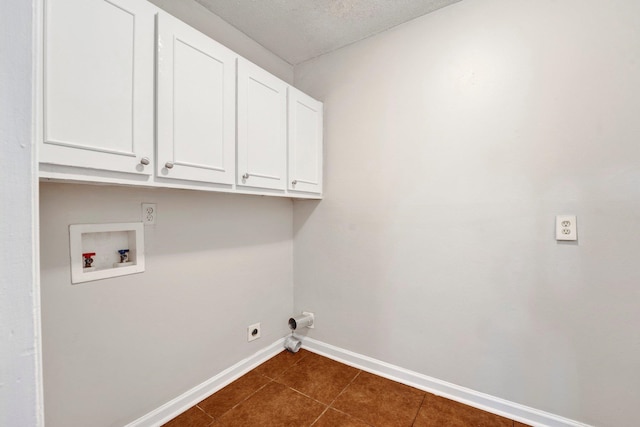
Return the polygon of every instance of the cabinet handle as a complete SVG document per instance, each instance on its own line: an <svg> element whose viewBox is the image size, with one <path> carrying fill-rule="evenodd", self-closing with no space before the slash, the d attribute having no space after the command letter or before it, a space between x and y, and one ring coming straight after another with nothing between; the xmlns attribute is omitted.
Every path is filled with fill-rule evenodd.
<svg viewBox="0 0 640 427"><path fill-rule="evenodd" d="M294 186L297 184L297 180L293 180L292 182L292 186L293 184Z"/></svg>
<svg viewBox="0 0 640 427"><path fill-rule="evenodd" d="M243 180L247 180L249 178L249 174L247 173L245 173L242 177Z"/></svg>
<svg viewBox="0 0 640 427"><path fill-rule="evenodd" d="M174 163L172 162L166 162L165 167L168 169L172 169L174 167Z"/></svg>
<svg viewBox="0 0 640 427"><path fill-rule="evenodd" d="M142 157L140 160L140 164L145 165L145 166L150 164L150 162L149 158L145 157Z"/></svg>

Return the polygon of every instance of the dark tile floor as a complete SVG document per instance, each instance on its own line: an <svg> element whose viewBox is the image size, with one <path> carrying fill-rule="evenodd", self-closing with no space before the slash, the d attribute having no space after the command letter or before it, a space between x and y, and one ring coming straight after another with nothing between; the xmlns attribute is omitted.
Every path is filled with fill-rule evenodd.
<svg viewBox="0 0 640 427"><path fill-rule="evenodd" d="M218 427L233 426L252 427L264 426L365 427L369 426L388 427L402 426L431 427L526 427L523 424L409 387L357 369L304 350L294 354L284 351L188 410L168 423L163 427Z"/></svg>

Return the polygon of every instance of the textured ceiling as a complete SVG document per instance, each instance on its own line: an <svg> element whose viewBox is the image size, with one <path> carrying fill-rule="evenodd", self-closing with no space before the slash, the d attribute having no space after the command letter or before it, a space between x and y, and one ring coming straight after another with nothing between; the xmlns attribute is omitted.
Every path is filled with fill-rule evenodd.
<svg viewBox="0 0 640 427"><path fill-rule="evenodd" d="M199 3L274 53L293 65L344 46L461 0L195 0Z"/></svg>

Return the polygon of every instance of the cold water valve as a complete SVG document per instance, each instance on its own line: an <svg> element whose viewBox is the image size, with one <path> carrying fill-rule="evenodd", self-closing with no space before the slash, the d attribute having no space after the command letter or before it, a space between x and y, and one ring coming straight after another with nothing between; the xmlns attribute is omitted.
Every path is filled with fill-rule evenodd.
<svg viewBox="0 0 640 427"><path fill-rule="evenodd" d="M129 266L133 264L130 260L129 255L129 249L121 249L117 251L119 255L119 262L117 262L113 263L113 267L122 267Z"/></svg>
<svg viewBox="0 0 640 427"><path fill-rule="evenodd" d="M120 249L122 250L118 250L118 252L120 256L120 263L124 263L129 261L129 257L128 252L129 254L129 249Z"/></svg>

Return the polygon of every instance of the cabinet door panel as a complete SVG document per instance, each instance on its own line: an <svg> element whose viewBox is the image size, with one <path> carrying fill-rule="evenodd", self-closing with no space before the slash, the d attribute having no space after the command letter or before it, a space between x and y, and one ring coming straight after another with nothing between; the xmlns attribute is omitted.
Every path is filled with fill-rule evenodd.
<svg viewBox="0 0 640 427"><path fill-rule="evenodd" d="M301 191L318 193L322 193L323 125L323 104L313 99L291 86L288 93L288 106L289 114L288 131L289 145L288 186L289 190Z"/></svg>
<svg viewBox="0 0 640 427"><path fill-rule="evenodd" d="M278 79L265 71L243 59L239 59L238 64L238 160L237 179L238 185L250 186L260 188L284 190L286 186L286 98L287 84Z"/></svg>
<svg viewBox="0 0 640 427"><path fill-rule="evenodd" d="M163 177L224 184L233 184L235 171L235 54L196 30L166 14L159 15L158 115L158 175ZM167 162L171 164L171 168L166 167Z"/></svg>
<svg viewBox="0 0 640 427"><path fill-rule="evenodd" d="M147 157L151 162L153 150L153 80L154 10L145 1L103 0L45 0L45 13L43 101L43 141L40 152L40 161L45 163L146 174L151 174L152 168L140 165L140 157Z"/></svg>

